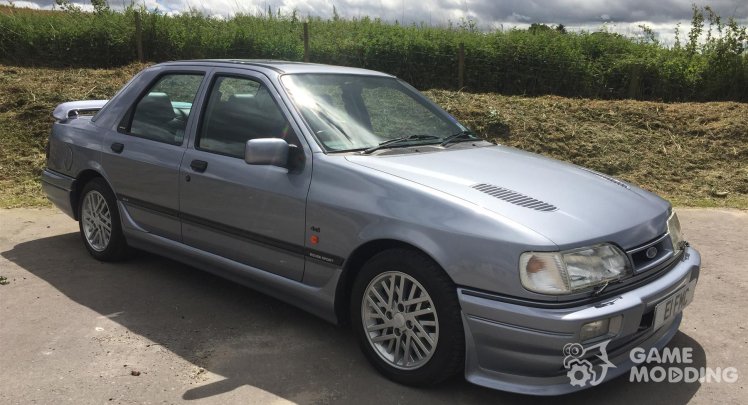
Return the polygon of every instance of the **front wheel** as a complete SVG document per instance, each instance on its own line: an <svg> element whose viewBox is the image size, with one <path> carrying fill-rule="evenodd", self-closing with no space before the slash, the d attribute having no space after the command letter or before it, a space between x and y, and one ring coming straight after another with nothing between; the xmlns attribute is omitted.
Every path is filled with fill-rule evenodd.
<svg viewBox="0 0 748 405"><path fill-rule="evenodd" d="M87 249L94 258L103 261L119 261L126 257L128 247L122 229L115 196L106 183L102 178L94 178L85 185L82 191L78 210L80 234Z"/></svg>
<svg viewBox="0 0 748 405"><path fill-rule="evenodd" d="M351 305L351 319L362 350L368 359L383 375L396 382L411 385L432 385L451 377L464 367L464 335L459 304L457 299L455 286L441 268L429 258L418 252L406 249L394 249L380 253L367 262L361 270L354 284Z"/></svg>

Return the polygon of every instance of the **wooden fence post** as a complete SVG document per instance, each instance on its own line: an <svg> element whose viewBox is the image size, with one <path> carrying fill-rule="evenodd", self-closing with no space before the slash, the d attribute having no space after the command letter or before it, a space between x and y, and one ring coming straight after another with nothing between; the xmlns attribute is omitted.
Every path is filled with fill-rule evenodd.
<svg viewBox="0 0 748 405"><path fill-rule="evenodd" d="M137 52L138 61L142 63L144 60L143 50L142 35L142 24L141 20L140 13L136 11L134 15L135 19L135 36Z"/></svg>
<svg viewBox="0 0 748 405"><path fill-rule="evenodd" d="M464 43L459 43L458 62L458 88L461 89L464 87L464 70L465 56Z"/></svg>
<svg viewBox="0 0 748 405"><path fill-rule="evenodd" d="M636 99L640 98L641 94L642 69L642 65L638 64L635 64L630 67L630 74L627 92L627 98L632 99Z"/></svg>
<svg viewBox="0 0 748 405"><path fill-rule="evenodd" d="M309 62L310 60L309 37L309 23L304 21L303 26L303 33L304 55L304 62Z"/></svg>

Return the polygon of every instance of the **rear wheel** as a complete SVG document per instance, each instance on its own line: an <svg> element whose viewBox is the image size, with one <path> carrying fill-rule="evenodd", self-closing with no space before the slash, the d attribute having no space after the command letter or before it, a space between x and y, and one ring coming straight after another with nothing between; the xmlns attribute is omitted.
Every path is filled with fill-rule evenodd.
<svg viewBox="0 0 748 405"><path fill-rule="evenodd" d="M464 363L464 337L460 309L457 299L455 286L441 268L429 258L418 252L406 249L393 249L378 254L365 264L354 283L351 305L351 319L361 347L368 360L384 375L394 381L410 385L431 385L442 381L462 370Z"/></svg>
<svg viewBox="0 0 748 405"><path fill-rule="evenodd" d="M80 234L87 249L94 258L103 261L118 261L124 259L127 254L127 246L125 238L122 232L120 218L114 194L102 178L94 178L85 185L82 191L78 209Z"/></svg>

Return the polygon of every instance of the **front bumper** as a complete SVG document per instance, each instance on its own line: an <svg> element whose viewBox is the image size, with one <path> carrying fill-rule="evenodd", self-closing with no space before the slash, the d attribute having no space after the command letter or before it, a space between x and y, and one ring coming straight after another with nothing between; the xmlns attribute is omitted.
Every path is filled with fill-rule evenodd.
<svg viewBox="0 0 748 405"><path fill-rule="evenodd" d="M543 308L513 304L473 294L468 290L459 289L458 294L462 308L466 339L466 379L475 384L505 391L536 395L560 395L590 387L572 385L563 364L564 355L563 351L565 344L580 342L579 333L582 325L591 321L622 315L623 319L619 333L611 339L607 347L608 360L613 364L602 381L607 381L625 373L634 365L629 356L630 350L636 346L648 350L653 347L663 348L677 332L682 316L679 314L656 330L652 328L653 310L658 303L691 281L698 279L701 259L699 253L689 246L677 263L649 283L611 298L571 308ZM588 359L594 364L598 357L592 356Z"/></svg>

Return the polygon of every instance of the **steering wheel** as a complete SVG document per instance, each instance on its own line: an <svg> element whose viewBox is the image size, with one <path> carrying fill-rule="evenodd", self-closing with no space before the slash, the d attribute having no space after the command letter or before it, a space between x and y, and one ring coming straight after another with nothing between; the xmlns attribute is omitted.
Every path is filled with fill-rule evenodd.
<svg viewBox="0 0 748 405"><path fill-rule="evenodd" d="M183 111L184 110L177 108L173 108L179 113L179 117L178 118L186 122L188 118L188 114Z"/></svg>

